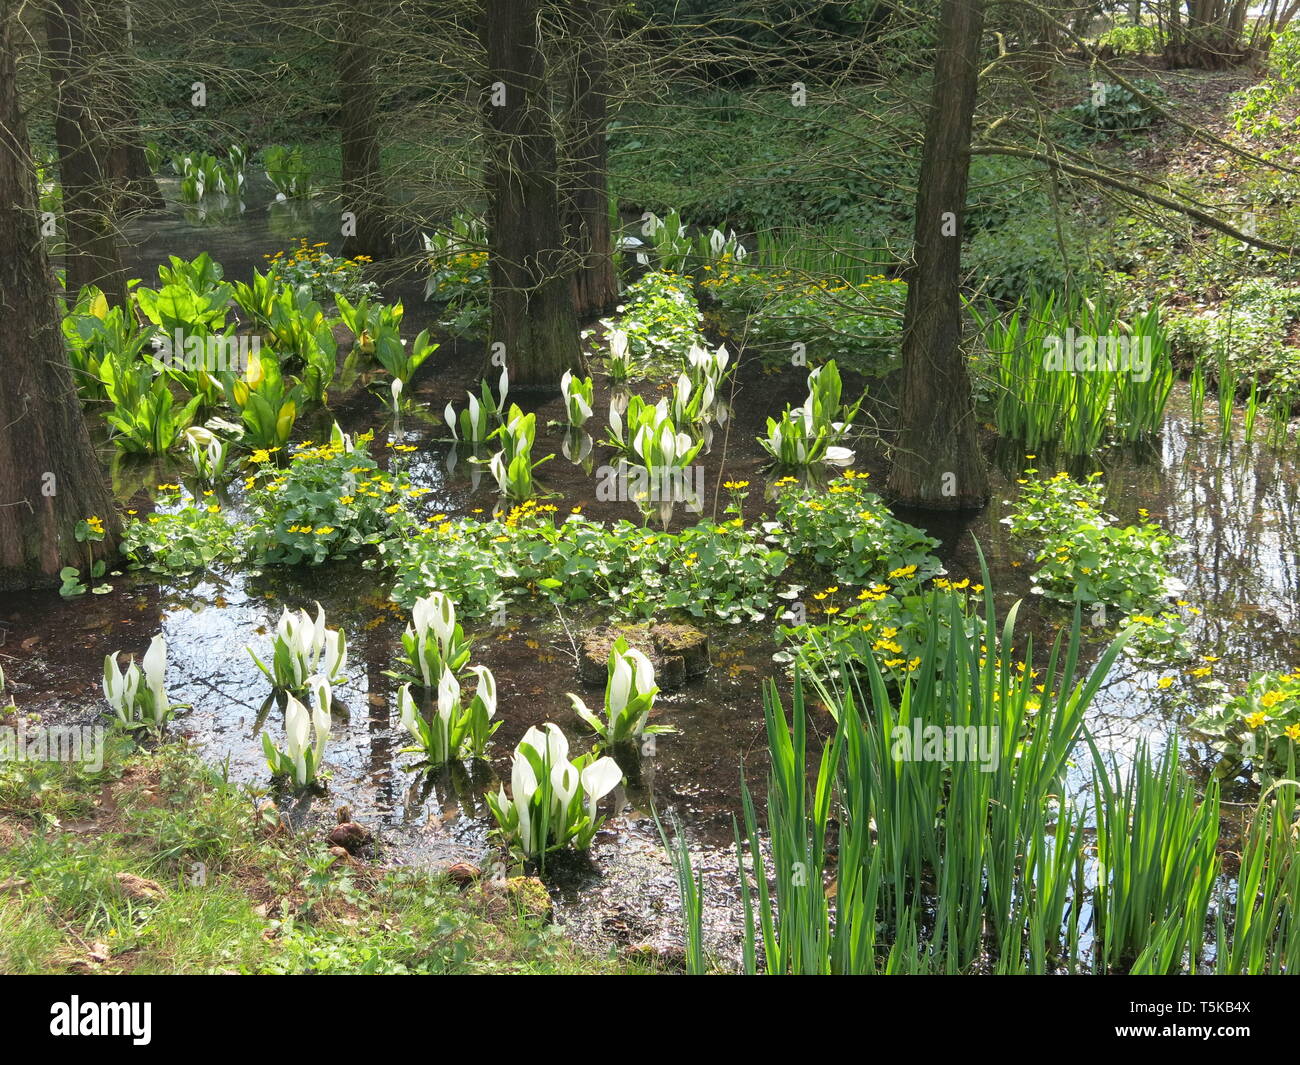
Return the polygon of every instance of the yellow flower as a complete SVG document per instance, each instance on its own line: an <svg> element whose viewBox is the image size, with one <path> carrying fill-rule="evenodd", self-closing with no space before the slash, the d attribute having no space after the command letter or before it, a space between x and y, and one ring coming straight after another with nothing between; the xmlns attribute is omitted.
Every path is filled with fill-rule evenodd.
<svg viewBox="0 0 1300 1065"><path fill-rule="evenodd" d="M1157 686L1161 689L1167 689L1172 686L1175 679L1169 676L1163 676L1157 682Z"/></svg>
<svg viewBox="0 0 1300 1065"><path fill-rule="evenodd" d="M916 563L908 565L891 571L889 575L890 579L905 578L914 575L917 569Z"/></svg>
<svg viewBox="0 0 1300 1065"><path fill-rule="evenodd" d="M1300 741L1300 724L1292 724L1285 729L1285 735L1294 741Z"/></svg>
<svg viewBox="0 0 1300 1065"><path fill-rule="evenodd" d="M1268 719L1268 715L1260 711L1247 715L1245 719L1248 726L1252 729L1256 729L1263 725Z"/></svg>

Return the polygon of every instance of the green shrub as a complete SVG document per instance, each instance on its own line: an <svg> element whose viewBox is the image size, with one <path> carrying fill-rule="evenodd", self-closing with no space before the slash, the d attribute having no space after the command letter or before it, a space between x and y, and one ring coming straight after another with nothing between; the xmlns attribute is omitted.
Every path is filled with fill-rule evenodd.
<svg viewBox="0 0 1300 1065"><path fill-rule="evenodd" d="M1161 116L1159 110L1150 103L1125 87L1116 83L1096 82L1086 88L1084 101L1070 107L1063 117L1064 130L1082 139L1096 139L1133 134L1148 130ZM1166 98L1164 91L1153 81L1138 78L1131 81L1132 85L1150 100L1158 104Z"/></svg>
<svg viewBox="0 0 1300 1065"><path fill-rule="evenodd" d="M1159 27L1150 25L1119 25L1112 28L1099 36L1096 43L1098 47L1110 47L1115 55L1159 55L1164 45L1164 36Z"/></svg>
<svg viewBox="0 0 1300 1065"><path fill-rule="evenodd" d="M1060 230L1050 212L1019 217L1012 223L978 231L971 239L964 252L963 262L971 288L999 301L1014 303L1030 290L1060 291L1068 288L1070 280L1086 286L1092 273L1092 264L1087 252L1086 236L1078 219L1069 216L1062 218Z"/></svg>

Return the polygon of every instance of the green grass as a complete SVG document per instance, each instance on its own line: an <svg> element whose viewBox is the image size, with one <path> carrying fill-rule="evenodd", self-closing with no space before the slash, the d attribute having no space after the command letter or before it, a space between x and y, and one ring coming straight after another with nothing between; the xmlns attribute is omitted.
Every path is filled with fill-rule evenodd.
<svg viewBox="0 0 1300 1065"><path fill-rule="evenodd" d="M0 763L0 883L5 885L0 917L0 972L29 974L77 971L165 974L210 973L605 973L642 971L577 948L527 908L516 895L482 896L472 887L462 892L444 877L412 868L387 873L359 861L335 865L317 831L297 836L275 828L257 808L255 794L228 782L178 742L149 752L115 741L100 772L87 772L65 763ZM133 901L119 888L119 873L148 878L162 889L157 899ZM207 868L201 883L195 873L199 861Z"/></svg>
<svg viewBox="0 0 1300 1065"><path fill-rule="evenodd" d="M910 248L920 127L915 82L890 87L862 87L827 95L811 92L806 107L794 107L787 92L676 92L655 103L624 104L615 117L610 136L610 186L625 208L652 211L662 216L676 207L689 225L718 225L744 234L787 227L816 229L850 227L858 244L892 249L898 258ZM1026 212L1048 210L1039 182L1023 164L979 155L973 159L967 223L970 234L1007 223L1020 226Z"/></svg>

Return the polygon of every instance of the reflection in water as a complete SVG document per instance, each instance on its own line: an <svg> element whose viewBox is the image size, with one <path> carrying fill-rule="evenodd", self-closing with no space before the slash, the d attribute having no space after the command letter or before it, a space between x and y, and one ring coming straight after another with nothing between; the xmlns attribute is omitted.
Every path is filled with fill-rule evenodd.
<svg viewBox="0 0 1300 1065"><path fill-rule="evenodd" d="M566 429L561 445L561 450L564 457L574 464L580 466L589 474L594 466L592 457L594 441L591 435L583 429L571 426Z"/></svg>

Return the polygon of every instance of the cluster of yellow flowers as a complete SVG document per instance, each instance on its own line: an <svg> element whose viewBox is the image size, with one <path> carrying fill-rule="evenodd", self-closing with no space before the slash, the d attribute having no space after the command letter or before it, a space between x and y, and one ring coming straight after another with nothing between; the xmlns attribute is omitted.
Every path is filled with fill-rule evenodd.
<svg viewBox="0 0 1300 1065"><path fill-rule="evenodd" d="M328 247L328 242L319 242L309 245L305 237L299 239L296 247L286 254L284 250L264 254L263 257L272 268L320 267L312 272L313 277L321 276L326 269L335 273L344 272L356 266L372 261L371 256L359 255L351 259L337 258L322 250Z"/></svg>
<svg viewBox="0 0 1300 1065"><path fill-rule="evenodd" d="M477 269L486 264L488 257L487 252L460 252L450 257L449 261L451 265L471 269ZM430 260L433 266L439 265L436 261Z"/></svg>
<svg viewBox="0 0 1300 1065"><path fill-rule="evenodd" d="M983 592L984 586L979 583L972 584L969 578L964 578L959 581L951 581L946 578L939 577L933 580L933 585L938 588L948 590L964 590L968 588L973 592L977 594Z"/></svg>
<svg viewBox="0 0 1300 1065"><path fill-rule="evenodd" d="M500 521L508 528L516 528L520 522L537 515L555 513L557 509L554 505L546 504L539 504L535 499L528 499L510 509ZM509 537L498 537L497 542L507 539Z"/></svg>

